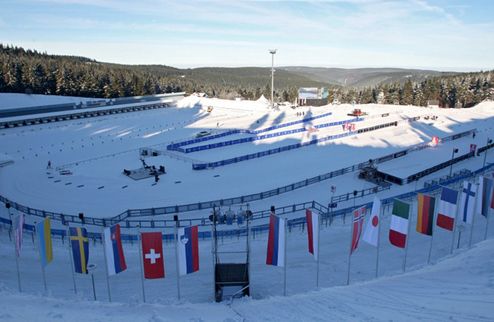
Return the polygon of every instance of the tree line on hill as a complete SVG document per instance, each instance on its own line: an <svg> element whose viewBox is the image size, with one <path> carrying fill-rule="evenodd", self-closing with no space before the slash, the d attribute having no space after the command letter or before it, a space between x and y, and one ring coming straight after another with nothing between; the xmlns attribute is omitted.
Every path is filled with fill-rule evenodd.
<svg viewBox="0 0 494 322"><path fill-rule="evenodd" d="M98 62L84 57L51 55L17 47L0 44L0 92L72 96L100 98L112 98L149 95L177 92L204 92L210 96L227 99L242 98L248 100L256 100L263 95L267 98L271 98L270 68L212 68L180 69L162 65L124 65ZM293 72L276 70L274 100L296 102L299 87L328 87L328 102L337 99L343 103L378 103L425 106L428 100L437 100L443 107L471 106L487 99L494 99L494 71L471 73L462 73L452 76L433 77L419 82L413 82L409 79L403 82L383 83L361 89L353 87L344 87L313 80Z"/></svg>

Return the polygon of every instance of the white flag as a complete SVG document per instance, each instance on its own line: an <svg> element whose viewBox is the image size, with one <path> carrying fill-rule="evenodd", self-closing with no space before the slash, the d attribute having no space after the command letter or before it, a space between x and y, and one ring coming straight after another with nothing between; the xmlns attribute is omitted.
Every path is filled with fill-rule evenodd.
<svg viewBox="0 0 494 322"><path fill-rule="evenodd" d="M13 219L13 226L14 236L16 247L16 252L18 258L20 255L20 251L22 243L22 231L24 226L25 220L25 216L26 215L22 214Z"/></svg>
<svg viewBox="0 0 494 322"><path fill-rule="evenodd" d="M464 181L462 192L461 200L460 217L462 220L468 224L472 224L472 219L474 215L475 199L477 191L477 185L466 181Z"/></svg>
<svg viewBox="0 0 494 322"><path fill-rule="evenodd" d="M380 223L380 216L381 202L376 196L373 203L371 215L369 219L367 224L366 229L362 237L364 241L374 246L378 247L378 239Z"/></svg>

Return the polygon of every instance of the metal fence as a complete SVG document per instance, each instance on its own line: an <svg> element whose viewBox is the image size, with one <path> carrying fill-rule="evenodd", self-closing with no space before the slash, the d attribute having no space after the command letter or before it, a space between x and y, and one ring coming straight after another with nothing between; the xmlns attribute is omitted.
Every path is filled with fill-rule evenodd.
<svg viewBox="0 0 494 322"><path fill-rule="evenodd" d="M335 217L343 217L356 208L366 206L366 211L372 210L373 202L362 204L335 211L315 201L309 201L301 203L279 207L274 210L277 215L285 215L311 209L319 213L323 222L330 225ZM416 191L412 191L402 194L381 200L382 206L390 207L395 199L399 199L411 202L415 199L418 193L435 195L439 193L442 186L458 185L461 181L471 179L486 171L494 171L494 163L474 171L463 175L445 182L441 185L430 186ZM119 223L124 228L135 228L135 227L160 229L167 228L174 228L178 223L173 220L138 220L130 219ZM179 220L178 225L183 227L194 225L210 227L211 223L210 220L205 218L197 218L193 219ZM218 236L223 237L240 235L245 233L245 228L241 227L232 230L233 226L229 226L230 230L218 231ZM306 221L305 215L287 221L289 230L297 226L305 227ZM267 218L271 214L271 210L263 210L252 213L252 220L254 221ZM268 223L261 223L255 226L251 226L253 237L257 233L261 233L269 228ZM51 232L53 236L59 236L63 240L68 237L65 229L52 229ZM88 232L89 239L94 242L101 241L101 233ZM122 239L132 242L137 240L138 235L128 234L123 234ZM211 232L207 230L199 231L199 238L205 239L211 237ZM47 212L43 212L46 217L60 220L59 214ZM163 240L168 241L174 240L175 234L163 234ZM26 224L24 230L34 233L34 226ZM0 218L0 223L11 225L10 219ZM0 201L5 202L5 198L0 196ZM99 219L104 223L109 223L104 219ZM13 207L19 207L18 203L13 205ZM88 223L83 221L78 224ZM66 220L64 224L69 224Z"/></svg>

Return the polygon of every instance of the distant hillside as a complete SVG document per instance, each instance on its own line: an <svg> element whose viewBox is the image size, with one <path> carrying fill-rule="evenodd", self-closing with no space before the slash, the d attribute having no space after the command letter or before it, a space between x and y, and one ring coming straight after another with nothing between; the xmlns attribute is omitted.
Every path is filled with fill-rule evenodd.
<svg viewBox="0 0 494 322"><path fill-rule="evenodd" d="M208 68L180 69L163 65L126 65L98 62L86 57L53 55L11 46L5 46L0 43L0 93L20 93L100 98L112 98L158 94L183 91L189 94L202 91L212 97L227 99L242 98L248 100L256 100L263 95L267 98L271 99L271 69L255 67L231 68ZM363 104L370 103L381 103L426 106L428 100L438 100L441 106L456 107L468 107L487 99L494 100L494 72L460 73L449 73L433 71L391 68L367 68L355 69L295 67L276 67L274 85L274 101L297 101L299 87L328 87L328 101L339 100L345 103L354 102Z"/></svg>
<svg viewBox="0 0 494 322"><path fill-rule="evenodd" d="M419 82L431 77L456 75L459 73L449 72L441 72L429 70L406 69L392 68L365 68L353 69L331 68L320 68L297 66L292 66L288 67L278 67L281 69L298 74L313 80L347 87L354 87L361 88L374 86L380 83L386 83L391 84L397 82L403 83L409 79L413 82Z"/></svg>

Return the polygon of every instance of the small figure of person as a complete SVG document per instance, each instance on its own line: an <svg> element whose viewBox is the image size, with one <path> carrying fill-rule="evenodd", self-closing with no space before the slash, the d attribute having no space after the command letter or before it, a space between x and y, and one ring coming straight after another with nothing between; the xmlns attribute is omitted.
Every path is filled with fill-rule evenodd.
<svg viewBox="0 0 494 322"><path fill-rule="evenodd" d="M52 169L52 164L50 159L48 162L47 168L45 169Z"/></svg>
<svg viewBox="0 0 494 322"><path fill-rule="evenodd" d="M157 173L155 176L155 182L157 183L159 180L159 176Z"/></svg>
<svg viewBox="0 0 494 322"><path fill-rule="evenodd" d="M140 159L142 163L142 167L146 169L149 168L144 159L142 158Z"/></svg>

